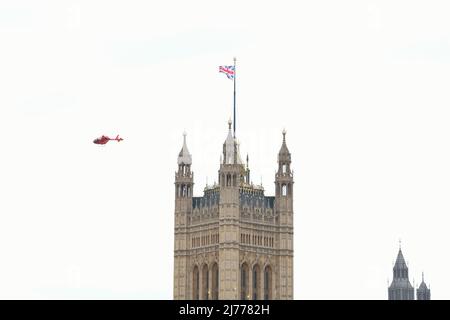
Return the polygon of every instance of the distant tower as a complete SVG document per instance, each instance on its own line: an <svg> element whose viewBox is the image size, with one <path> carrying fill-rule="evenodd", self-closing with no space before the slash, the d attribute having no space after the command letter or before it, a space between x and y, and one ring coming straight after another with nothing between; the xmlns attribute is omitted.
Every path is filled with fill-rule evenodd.
<svg viewBox="0 0 450 320"><path fill-rule="evenodd" d="M223 145L223 161L220 165L219 174L220 191L218 224L219 238L220 243L218 256L219 264L219 287L221 288L219 292L219 299L239 299L239 282L240 232L240 186L243 181L244 169L239 153L239 146L236 140L233 136L231 126L232 124L231 119L228 123L228 135Z"/></svg>
<svg viewBox="0 0 450 320"><path fill-rule="evenodd" d="M393 270L393 279L391 284L388 289L388 300L414 300L414 289L411 284L409 280L408 273L408 267L403 256L401 248L399 248L398 254Z"/></svg>
<svg viewBox="0 0 450 320"><path fill-rule="evenodd" d="M278 242L280 246L280 252L277 258L279 268L276 273L279 278L277 282L280 284L279 289L279 299L293 299L293 214L293 173L291 170L291 155L286 144L286 131L282 130L283 138L282 145L278 154L278 170L275 175L275 208L279 215L278 223L280 228Z"/></svg>
<svg viewBox="0 0 450 320"><path fill-rule="evenodd" d="M424 275L422 271L422 281L418 289L417 290L417 300L430 300L431 295L430 294L430 290L427 286L424 281Z"/></svg>
<svg viewBox="0 0 450 320"><path fill-rule="evenodd" d="M183 145L178 157L178 170L175 174L175 217L174 272L174 298L179 299L186 296L189 287L185 273L185 271L188 267L188 260L186 256L186 251L188 248L188 237L187 233L188 221L188 216L192 211L193 174L191 171L192 159L191 155L188 150L186 143L186 132L183 135Z"/></svg>

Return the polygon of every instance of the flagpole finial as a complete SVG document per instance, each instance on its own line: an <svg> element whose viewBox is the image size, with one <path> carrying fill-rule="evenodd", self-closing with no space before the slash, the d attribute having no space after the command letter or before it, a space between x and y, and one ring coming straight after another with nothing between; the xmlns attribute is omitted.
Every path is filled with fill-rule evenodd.
<svg viewBox="0 0 450 320"><path fill-rule="evenodd" d="M233 60L235 63L237 59L234 55Z"/></svg>
<svg viewBox="0 0 450 320"><path fill-rule="evenodd" d="M228 120L228 126L231 131L231 129L232 122L231 118Z"/></svg>

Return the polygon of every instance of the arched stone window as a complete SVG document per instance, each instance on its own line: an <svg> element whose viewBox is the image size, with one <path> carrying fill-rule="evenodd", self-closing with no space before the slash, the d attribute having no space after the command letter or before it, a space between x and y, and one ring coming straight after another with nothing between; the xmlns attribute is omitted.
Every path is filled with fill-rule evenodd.
<svg viewBox="0 0 450 320"><path fill-rule="evenodd" d="M231 174L227 174L226 177L226 186L229 187L230 187L232 182L231 179Z"/></svg>
<svg viewBox="0 0 450 320"><path fill-rule="evenodd" d="M286 184L282 184L281 193L282 196L287 196L287 186Z"/></svg>
<svg viewBox="0 0 450 320"><path fill-rule="evenodd" d="M197 266L195 266L193 270L193 277L192 294L193 294L192 299L195 300L199 300L199 271Z"/></svg>
<svg viewBox="0 0 450 320"><path fill-rule="evenodd" d="M253 286L253 300L257 300L260 299L259 293L260 287L260 268L258 264L255 264L253 268L252 274Z"/></svg>
<svg viewBox="0 0 450 320"><path fill-rule="evenodd" d="M264 270L264 299L267 300L271 300L272 298L272 270L270 266L268 265L267 265Z"/></svg>
<svg viewBox="0 0 450 320"><path fill-rule="evenodd" d="M241 266L241 300L248 300L249 298L249 283L248 285L249 279L249 269L247 263L243 263Z"/></svg>
<svg viewBox="0 0 450 320"><path fill-rule="evenodd" d="M208 300L209 298L209 273L208 266L205 264L204 263L202 270L202 299L204 300Z"/></svg>
<svg viewBox="0 0 450 320"><path fill-rule="evenodd" d="M219 296L219 271L217 263L214 263L211 270L212 274L211 299L214 300L218 300Z"/></svg>

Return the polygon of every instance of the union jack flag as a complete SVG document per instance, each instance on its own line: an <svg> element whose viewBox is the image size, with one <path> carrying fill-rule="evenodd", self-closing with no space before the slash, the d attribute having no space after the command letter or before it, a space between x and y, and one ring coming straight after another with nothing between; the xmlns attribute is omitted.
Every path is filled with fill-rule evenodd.
<svg viewBox="0 0 450 320"><path fill-rule="evenodd" d="M220 66L219 68L219 72L225 73L229 80L230 79L234 79L235 73L235 67L233 66Z"/></svg>

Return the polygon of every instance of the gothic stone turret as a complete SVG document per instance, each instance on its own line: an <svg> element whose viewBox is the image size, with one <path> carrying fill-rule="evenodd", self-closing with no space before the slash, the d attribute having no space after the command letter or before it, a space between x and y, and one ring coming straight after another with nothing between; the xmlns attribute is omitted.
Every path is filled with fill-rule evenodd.
<svg viewBox="0 0 450 320"><path fill-rule="evenodd" d="M417 300L429 300L431 299L431 295L430 290L427 286L424 280L424 275L422 271L422 281L419 287L416 291L417 295Z"/></svg>
<svg viewBox="0 0 450 320"><path fill-rule="evenodd" d="M400 247L395 264L393 268L393 279L391 284L388 289L388 300L414 300L414 289L409 280L408 267L403 256L402 251Z"/></svg>
<svg viewBox="0 0 450 320"><path fill-rule="evenodd" d="M186 141L186 134L184 134L184 139L183 146L178 157L178 170L175 174L175 233L174 238L175 242L174 247L174 298L179 299L186 296L188 288L188 280L185 275L185 271L188 266L188 262L187 253L189 248L188 243L189 238L187 233L189 222L189 216L192 212L193 173L191 172L192 158L187 148Z"/></svg>

